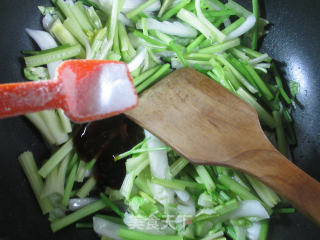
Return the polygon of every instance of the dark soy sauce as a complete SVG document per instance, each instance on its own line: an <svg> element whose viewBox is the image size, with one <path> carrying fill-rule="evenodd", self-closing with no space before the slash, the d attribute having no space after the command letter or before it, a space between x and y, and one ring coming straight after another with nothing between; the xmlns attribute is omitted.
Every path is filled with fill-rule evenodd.
<svg viewBox="0 0 320 240"><path fill-rule="evenodd" d="M123 115L119 115L114 117L81 125L75 125L73 132L73 140L75 148L81 159L85 161L89 161L96 157L97 160L94 171L95 176L97 180L97 186L100 191L104 190L106 186L113 188L120 188L126 172L125 167L125 158L115 162L113 157L115 156L129 150L144 139L143 129Z"/></svg>

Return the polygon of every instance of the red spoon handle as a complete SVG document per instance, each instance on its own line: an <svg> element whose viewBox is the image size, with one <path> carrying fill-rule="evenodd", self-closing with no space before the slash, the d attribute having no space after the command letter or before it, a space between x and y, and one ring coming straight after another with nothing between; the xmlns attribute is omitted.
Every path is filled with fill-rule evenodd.
<svg viewBox="0 0 320 240"><path fill-rule="evenodd" d="M63 89L61 83L55 80L50 80L48 81L24 82L5 84L0 84L0 118L4 118L19 115L25 114L26 113L40 111L46 109L52 109L64 106L64 94Z"/></svg>

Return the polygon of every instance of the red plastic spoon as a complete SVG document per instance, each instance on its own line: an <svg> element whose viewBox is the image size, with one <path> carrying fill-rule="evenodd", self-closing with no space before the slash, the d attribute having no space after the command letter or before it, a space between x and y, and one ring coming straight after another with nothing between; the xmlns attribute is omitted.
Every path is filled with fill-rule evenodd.
<svg viewBox="0 0 320 240"><path fill-rule="evenodd" d="M138 102L138 98L133 85L127 66L122 62L99 60L72 60L63 62L57 69L55 80L28 82L24 82L5 84L0 85L0 118L4 118L47 109L51 109L62 108L70 119L76 122L84 122L97 120L115 115L134 108Z"/></svg>

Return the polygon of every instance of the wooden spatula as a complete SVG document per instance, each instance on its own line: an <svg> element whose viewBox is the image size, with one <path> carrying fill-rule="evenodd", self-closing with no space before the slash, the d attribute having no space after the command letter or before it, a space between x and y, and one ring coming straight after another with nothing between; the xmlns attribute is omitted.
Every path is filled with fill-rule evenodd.
<svg viewBox="0 0 320 240"><path fill-rule="evenodd" d="M127 116L160 138L180 154L194 163L201 164L221 165L231 167L242 171L254 176L276 191L303 213L313 219L316 223L320 224L320 184L314 179L297 167L277 151L265 136L261 128L256 111L250 106L205 76L191 69L186 68L174 72L143 93L140 99L140 104L134 109L126 113Z"/></svg>

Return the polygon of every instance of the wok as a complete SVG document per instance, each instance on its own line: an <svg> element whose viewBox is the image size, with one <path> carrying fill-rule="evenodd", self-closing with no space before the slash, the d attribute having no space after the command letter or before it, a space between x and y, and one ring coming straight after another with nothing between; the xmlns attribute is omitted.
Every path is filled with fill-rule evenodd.
<svg viewBox="0 0 320 240"><path fill-rule="evenodd" d="M270 54L279 63L284 79L298 81L301 86L300 92L297 97L299 102L294 114L296 132L298 140L298 146L293 149L293 160L301 168L316 179L320 181L320 126L319 122L320 118L320 66L319 61L320 46L319 42L320 38L320 0L314 0L302 1L298 0L265 0L262 4L262 14L273 24L270 29L270 33L263 39L262 50ZM30 123L22 117L0 120L0 240L14 239L78 239L99 239L91 230L78 230L71 226L60 232L52 234L46 217L42 215L28 183L17 160L19 153L28 150L34 152L36 159L44 159L48 157L50 152L40 135ZM0 6L0 83L24 81L22 70L23 64L21 50L31 49L35 47L25 32L23 28L41 29L40 21L41 17L37 5L49 5L49 0L35 0L31 1L11 0L2 0ZM311 222L299 213L272 219L269 239L319 239L320 228ZM236 0L250 8L251 0Z"/></svg>

